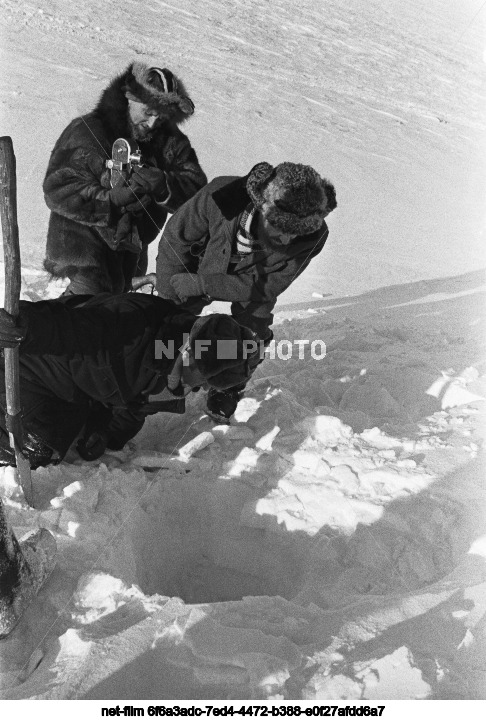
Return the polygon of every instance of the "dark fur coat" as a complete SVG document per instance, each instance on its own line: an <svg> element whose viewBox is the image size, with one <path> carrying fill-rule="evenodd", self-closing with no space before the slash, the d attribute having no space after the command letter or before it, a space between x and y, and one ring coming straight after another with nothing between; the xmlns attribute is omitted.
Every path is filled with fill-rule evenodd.
<svg viewBox="0 0 486 721"><path fill-rule="evenodd" d="M175 120L166 121L149 142L139 143L143 159L165 171L170 195L167 204L152 202L145 213L131 219L127 230L127 218L120 215L109 199L109 176L104 163L111 157L113 142L119 137L129 138L128 113L128 102L122 89L127 73L123 73L104 91L96 108L85 116L74 119L60 136L51 155L43 187L46 202L51 211L47 241L45 268L56 277L74 277L77 272L94 273L106 260L107 253L114 252L117 245L113 242L123 220L124 232L128 234L134 225L143 247L154 240L165 221L168 212L173 212L207 182L191 144L178 127L185 118L179 113ZM109 285L99 290L114 291Z"/></svg>
<svg viewBox="0 0 486 721"><path fill-rule="evenodd" d="M195 317L159 297L136 293L117 295L99 295L90 299L83 297L20 303L20 323L28 331L19 349L20 393L24 432L32 434L63 457L85 423L106 434L109 448L119 449L142 428L147 413L154 412L146 405L148 393L159 394L167 384L167 376L174 362L170 357L155 358L155 340L160 339L166 347L180 348L187 333L191 330ZM0 355L0 435L7 436L4 414L6 408L4 359ZM169 401L163 409L172 412L174 403ZM80 300L89 301L73 307Z"/></svg>

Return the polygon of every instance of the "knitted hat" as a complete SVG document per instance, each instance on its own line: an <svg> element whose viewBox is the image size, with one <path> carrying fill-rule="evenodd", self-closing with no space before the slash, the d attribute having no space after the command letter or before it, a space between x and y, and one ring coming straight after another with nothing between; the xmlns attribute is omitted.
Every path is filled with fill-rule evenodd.
<svg viewBox="0 0 486 721"><path fill-rule="evenodd" d="M261 162L252 169L247 179L247 191L255 207L261 210L266 202L270 207L265 209L265 218L270 224L284 233L299 235L309 234L319 229L325 217L337 206L334 187L329 181L323 178L310 166L288 162L284 162L275 167L265 162ZM265 192L270 182L271 192Z"/></svg>
<svg viewBox="0 0 486 721"><path fill-rule="evenodd" d="M194 324L189 337L189 343L196 366L211 387L222 389L229 388L247 381L250 376L248 358L256 352L256 347L251 343L244 343L244 341L251 341L258 342L257 336L249 329L240 325L230 316L223 314L213 314L207 317L198 319Z"/></svg>
<svg viewBox="0 0 486 721"><path fill-rule="evenodd" d="M169 110L174 114L178 114L184 117L190 117L194 112L194 105L188 96L182 82L169 70L165 68L150 67L140 62L134 62L127 70L123 87L126 97L131 100L145 104L154 111L165 111Z"/></svg>

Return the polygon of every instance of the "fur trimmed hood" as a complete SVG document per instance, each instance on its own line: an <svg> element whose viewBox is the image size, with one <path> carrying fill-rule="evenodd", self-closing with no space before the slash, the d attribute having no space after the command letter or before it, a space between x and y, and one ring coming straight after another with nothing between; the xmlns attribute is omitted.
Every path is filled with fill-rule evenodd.
<svg viewBox="0 0 486 721"><path fill-rule="evenodd" d="M266 203L270 206L265 211L265 218L272 225L284 233L299 235L307 235L320 228L326 216L337 206L334 187L329 181L323 178L310 166L288 162L284 162L275 167L266 162L260 162L251 170L247 179L246 189L255 207L261 210ZM271 192L264 193L270 182L272 185Z"/></svg>
<svg viewBox="0 0 486 721"><path fill-rule="evenodd" d="M175 116L181 116L180 120L176 119L176 123L186 119L194 113L194 105L187 93L182 81L166 68L150 67L140 62L134 62L126 71L123 89L128 98L145 104L155 111L170 111Z"/></svg>
<svg viewBox="0 0 486 721"><path fill-rule="evenodd" d="M128 117L128 97L148 105L155 110L171 109L170 119L166 121L165 125L170 125L174 129L186 121L194 113L194 105L188 96L183 82L169 70L152 67L140 62L134 62L122 73L113 79L108 86L102 93L95 110L96 114L100 117L104 126L108 129L113 140L119 137L125 137L129 134Z"/></svg>

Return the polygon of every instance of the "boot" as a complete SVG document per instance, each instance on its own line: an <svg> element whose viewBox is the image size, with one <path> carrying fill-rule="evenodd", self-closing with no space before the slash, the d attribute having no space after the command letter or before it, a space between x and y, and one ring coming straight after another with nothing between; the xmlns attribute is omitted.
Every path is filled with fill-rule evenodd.
<svg viewBox="0 0 486 721"><path fill-rule="evenodd" d="M17 624L25 610L47 579L55 566L56 542L51 533L45 529L41 529L31 535L20 544L9 527L6 518L2 502L0 500L0 638L7 636Z"/></svg>

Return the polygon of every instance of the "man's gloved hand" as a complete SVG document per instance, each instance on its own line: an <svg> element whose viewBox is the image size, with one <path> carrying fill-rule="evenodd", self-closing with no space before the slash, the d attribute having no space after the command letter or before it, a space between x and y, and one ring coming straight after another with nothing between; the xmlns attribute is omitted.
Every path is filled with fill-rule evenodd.
<svg viewBox="0 0 486 721"><path fill-rule="evenodd" d="M110 190L109 195L112 204L120 208L135 203L145 196L146 192L143 186L132 176L128 184L123 184L115 187Z"/></svg>
<svg viewBox="0 0 486 721"><path fill-rule="evenodd" d="M190 297L204 295L205 293L201 277L193 273L180 273L172 276L170 282L182 303Z"/></svg>
<svg viewBox="0 0 486 721"><path fill-rule="evenodd" d="M166 196L168 192L166 176L163 170L153 167L135 166L133 172L133 178L145 192L150 194L156 199L162 196Z"/></svg>
<svg viewBox="0 0 486 721"><path fill-rule="evenodd" d="M111 201L114 206L118 207L122 207L137 200L137 198L134 192L130 186L126 185L117 186L110 190L109 195Z"/></svg>
<svg viewBox="0 0 486 721"><path fill-rule="evenodd" d="M16 325L16 319L4 309L0 307L0 348L14 348L18 346L26 336L27 330Z"/></svg>
<svg viewBox="0 0 486 721"><path fill-rule="evenodd" d="M105 433L94 431L88 437L79 439L76 448L82 459L88 461L92 461L101 457L105 451L107 446L107 439Z"/></svg>
<svg viewBox="0 0 486 721"><path fill-rule="evenodd" d="M125 207L126 211L132 214L139 214L143 211L152 203L152 198L149 194L145 194L140 197L136 200L132 195L133 202L128 203Z"/></svg>

